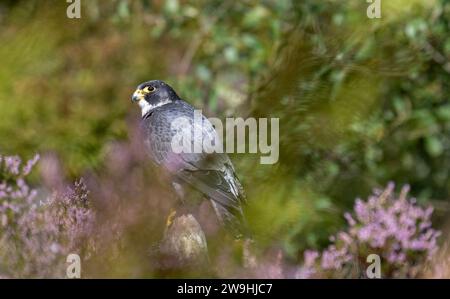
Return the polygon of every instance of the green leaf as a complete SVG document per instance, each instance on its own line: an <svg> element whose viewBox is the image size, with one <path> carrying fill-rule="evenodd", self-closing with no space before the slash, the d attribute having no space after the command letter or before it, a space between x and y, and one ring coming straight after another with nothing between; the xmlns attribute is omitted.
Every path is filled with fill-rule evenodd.
<svg viewBox="0 0 450 299"><path fill-rule="evenodd" d="M436 157L441 155L443 152L444 148L440 140L435 136L432 136L425 139L425 146L426 150L430 156Z"/></svg>

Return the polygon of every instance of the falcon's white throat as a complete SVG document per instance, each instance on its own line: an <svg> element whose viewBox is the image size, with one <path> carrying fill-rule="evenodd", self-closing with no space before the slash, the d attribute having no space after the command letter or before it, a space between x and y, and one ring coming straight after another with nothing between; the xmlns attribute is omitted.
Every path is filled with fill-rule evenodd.
<svg viewBox="0 0 450 299"><path fill-rule="evenodd" d="M138 103L140 107L142 112L142 116L144 116L150 111L156 108L167 104L172 102L171 100L167 99L160 102L154 105L152 105L145 100L144 99L140 99Z"/></svg>

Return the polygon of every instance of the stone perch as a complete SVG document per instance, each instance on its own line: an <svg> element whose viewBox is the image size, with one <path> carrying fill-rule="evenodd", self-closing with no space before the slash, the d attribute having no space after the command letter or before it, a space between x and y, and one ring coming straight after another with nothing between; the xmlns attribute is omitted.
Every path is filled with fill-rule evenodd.
<svg viewBox="0 0 450 299"><path fill-rule="evenodd" d="M196 269L197 271L202 268L206 268L209 264L207 244L205 236L203 231L196 219L191 214L187 214L175 218L169 222L162 240L159 247L160 260L159 263L162 270L183 270Z"/></svg>

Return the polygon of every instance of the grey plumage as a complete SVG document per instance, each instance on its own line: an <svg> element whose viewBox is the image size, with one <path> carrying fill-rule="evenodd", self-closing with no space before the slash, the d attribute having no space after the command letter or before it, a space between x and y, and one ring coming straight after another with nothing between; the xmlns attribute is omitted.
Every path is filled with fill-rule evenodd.
<svg viewBox="0 0 450 299"><path fill-rule="evenodd" d="M194 123L194 109L190 104L179 98L173 89L162 81L150 81L140 85L137 90L142 90L133 96L133 101L138 101L143 109L142 125L146 147L151 158L154 162L174 175L177 180L187 183L202 193L211 200L219 220L236 235L248 234L243 214L242 206L246 201L243 188L236 174L232 163L226 153L208 153L204 152L198 153L175 153L172 148L172 140L176 134L186 134L186 130L192 130L190 137L192 146L194 142L194 128L201 130L202 139L212 143L216 140L216 132L208 119L202 116L202 123ZM181 117L189 122L189 126L172 126L173 122ZM142 92L147 89L148 93Z"/></svg>

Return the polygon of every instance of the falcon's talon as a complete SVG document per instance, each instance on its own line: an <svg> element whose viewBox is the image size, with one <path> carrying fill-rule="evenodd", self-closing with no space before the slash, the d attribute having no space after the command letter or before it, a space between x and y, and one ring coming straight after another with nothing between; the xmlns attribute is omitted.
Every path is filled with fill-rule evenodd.
<svg viewBox="0 0 450 299"><path fill-rule="evenodd" d="M170 227L171 226L176 215L176 210L173 209L169 214L168 218L167 216L166 227Z"/></svg>

